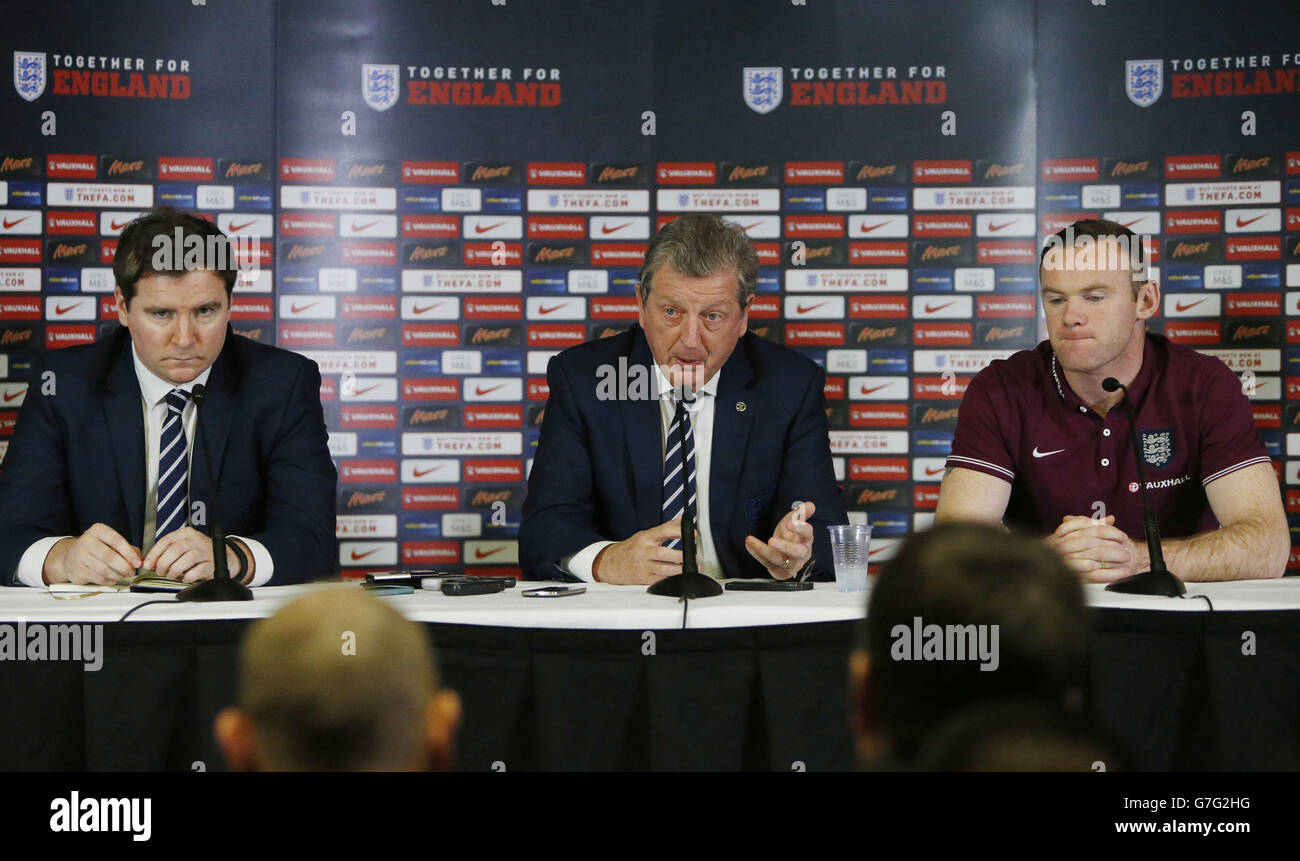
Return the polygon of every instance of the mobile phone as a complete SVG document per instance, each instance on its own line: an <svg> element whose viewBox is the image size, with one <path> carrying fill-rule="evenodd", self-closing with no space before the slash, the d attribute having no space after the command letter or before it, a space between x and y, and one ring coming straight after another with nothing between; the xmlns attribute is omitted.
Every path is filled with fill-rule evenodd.
<svg viewBox="0 0 1300 861"><path fill-rule="evenodd" d="M450 579L442 581L442 591L444 595L461 596L490 594L503 591L507 586L501 582L493 582L493 578L475 577L468 577L454 580Z"/></svg>
<svg viewBox="0 0 1300 861"><path fill-rule="evenodd" d="M382 597L387 596L407 594L411 594L415 591L412 586L403 584L379 583L365 583L362 588L373 595Z"/></svg>
<svg viewBox="0 0 1300 861"><path fill-rule="evenodd" d="M725 589L731 591L761 591L792 592L813 590L814 586L811 582L792 580L786 580L730 581L725 584Z"/></svg>
<svg viewBox="0 0 1300 861"><path fill-rule="evenodd" d="M586 593L586 586L561 586L557 585L524 590L520 593L523 597L544 598L555 598Z"/></svg>

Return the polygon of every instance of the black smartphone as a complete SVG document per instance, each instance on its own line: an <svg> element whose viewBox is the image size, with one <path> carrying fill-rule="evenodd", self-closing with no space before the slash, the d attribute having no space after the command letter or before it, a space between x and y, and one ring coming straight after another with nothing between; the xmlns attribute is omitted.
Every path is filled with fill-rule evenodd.
<svg viewBox="0 0 1300 861"><path fill-rule="evenodd" d="M725 585L725 589L731 591L759 591L792 592L813 590L814 586L811 582L792 580L729 581Z"/></svg>
<svg viewBox="0 0 1300 861"><path fill-rule="evenodd" d="M379 583L365 583L362 588L369 593L376 596L387 596L407 594L411 594L415 591L412 586L405 584Z"/></svg>
<svg viewBox="0 0 1300 861"><path fill-rule="evenodd" d="M490 594L504 591L507 586L502 582L493 582L498 578L470 577L462 580L443 580L441 590L444 595L461 596Z"/></svg>

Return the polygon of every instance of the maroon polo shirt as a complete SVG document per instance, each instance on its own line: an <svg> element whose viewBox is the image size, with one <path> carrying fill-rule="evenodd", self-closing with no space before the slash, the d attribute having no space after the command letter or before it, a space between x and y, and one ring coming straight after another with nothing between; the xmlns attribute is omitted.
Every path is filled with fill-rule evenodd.
<svg viewBox="0 0 1300 861"><path fill-rule="evenodd" d="M969 469L999 477L1013 484L1005 522L1037 534L1052 533L1066 515L1093 516L1099 500L1121 529L1139 541L1144 534L1143 509L1126 407L1122 401L1103 417L1082 402L1069 385L1048 340L991 364L974 377L962 399L948 466ZM1136 407L1135 422L1142 445L1149 501L1165 537L1189 536L1219 527L1203 489L1208 483L1250 465L1270 462L1239 380L1223 362L1155 334L1147 334L1140 371L1128 389Z"/></svg>

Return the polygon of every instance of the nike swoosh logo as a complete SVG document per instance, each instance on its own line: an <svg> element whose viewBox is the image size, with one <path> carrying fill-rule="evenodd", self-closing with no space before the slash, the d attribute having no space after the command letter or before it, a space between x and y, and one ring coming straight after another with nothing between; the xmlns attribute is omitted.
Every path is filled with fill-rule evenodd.
<svg viewBox="0 0 1300 861"><path fill-rule="evenodd" d="M878 553L886 549L885 547L877 547L876 549L872 550L869 549L868 554L869 556L873 556Z"/></svg>
<svg viewBox="0 0 1300 861"><path fill-rule="evenodd" d="M481 396L488 394L504 387L505 384L495 386L485 389L480 386L475 386L475 391L476 395Z"/></svg>
<svg viewBox="0 0 1300 861"><path fill-rule="evenodd" d="M883 221L869 227L863 224L860 228L860 233L868 233L880 228L888 224L888 221Z"/></svg>
<svg viewBox="0 0 1300 861"><path fill-rule="evenodd" d="M1141 222L1144 219L1140 218L1126 223L1121 223L1121 226L1128 228L1131 228L1135 225Z"/></svg>
<svg viewBox="0 0 1300 861"><path fill-rule="evenodd" d="M936 475L944 471L946 467L933 468L931 467L925 467L925 473L926 477Z"/></svg>
<svg viewBox="0 0 1300 861"><path fill-rule="evenodd" d="M861 388L861 394L866 395L879 391L887 387L892 384L883 384L883 385L867 388L864 384Z"/></svg>
<svg viewBox="0 0 1300 861"><path fill-rule="evenodd" d="M416 469L412 472L415 478L423 477L436 471L444 467L440 465L423 470Z"/></svg>
<svg viewBox="0 0 1300 861"><path fill-rule="evenodd" d="M312 308L315 304L319 304L319 302L313 302L301 306L295 303L291 303L290 309L292 313L301 313Z"/></svg>
<svg viewBox="0 0 1300 861"><path fill-rule="evenodd" d="M630 222L625 224L619 225L612 228L606 225L601 225L601 231L604 236L618 231L630 226Z"/></svg>
<svg viewBox="0 0 1300 861"><path fill-rule="evenodd" d="M956 304L955 300L936 306L926 303L924 307L925 313L934 313L945 308Z"/></svg>
<svg viewBox="0 0 1300 861"><path fill-rule="evenodd" d="M506 549L507 547L503 546L490 551L485 552L479 549L476 549L475 554L475 559L482 559L487 558Z"/></svg>
<svg viewBox="0 0 1300 861"><path fill-rule="evenodd" d="M435 308L444 303L440 302L436 302L427 306L421 307L417 305L413 305L413 313L418 314L422 314Z"/></svg>
<svg viewBox="0 0 1300 861"><path fill-rule="evenodd" d="M4 229L9 229L29 219L32 216L26 216L12 220L5 218L3 222Z"/></svg>
<svg viewBox="0 0 1300 861"><path fill-rule="evenodd" d="M354 389L354 396L358 396L362 395L379 388L383 384L377 384L370 386L363 389Z"/></svg>
<svg viewBox="0 0 1300 861"><path fill-rule="evenodd" d="M115 231L123 229L126 225L130 223L130 220L119 222L115 220L110 220L110 229Z"/></svg>
<svg viewBox="0 0 1300 861"><path fill-rule="evenodd" d="M1237 215L1236 222L1236 226L1239 228L1243 228L1267 216L1269 213L1266 213L1247 220L1243 221L1241 217Z"/></svg>
<svg viewBox="0 0 1300 861"><path fill-rule="evenodd" d="M350 228L353 233L360 232L381 223L382 219L378 219L363 225L352 224Z"/></svg>
<svg viewBox="0 0 1300 861"><path fill-rule="evenodd" d="M822 302L811 306L805 306L801 304L797 305L797 313L802 314L808 313L829 303L827 302Z"/></svg>
<svg viewBox="0 0 1300 861"><path fill-rule="evenodd" d="M4 402L8 403L16 399L24 394L25 390L12 393L4 393L3 398Z"/></svg>
<svg viewBox="0 0 1300 861"><path fill-rule="evenodd" d="M351 551L351 557L352 561L357 561L365 558L379 551L380 548L376 548L359 554L356 550Z"/></svg>
<svg viewBox="0 0 1300 861"><path fill-rule="evenodd" d="M990 223L989 226L989 232L995 232L1000 231L1017 223L1017 220L1013 220L997 225Z"/></svg>
<svg viewBox="0 0 1300 861"><path fill-rule="evenodd" d="M1048 452L1040 452L1036 446L1032 452L1033 457L1038 458L1047 457L1064 451L1067 449L1061 449Z"/></svg>
<svg viewBox="0 0 1300 861"><path fill-rule="evenodd" d="M229 232L237 232L250 226L256 223L256 220L251 220L249 221L238 225L231 223L229 227ZM115 225L114 229L116 229Z"/></svg>
<svg viewBox="0 0 1300 861"><path fill-rule="evenodd" d="M1175 309L1179 312L1185 311L1195 307L1207 300L1205 299L1200 299L1185 305L1180 302L1176 302Z"/></svg>
<svg viewBox="0 0 1300 861"><path fill-rule="evenodd" d="M761 225L764 222L756 222L751 224L741 226L742 231L747 232L752 229Z"/></svg>
<svg viewBox="0 0 1300 861"><path fill-rule="evenodd" d="M548 314L561 309L566 306L563 303L549 308L539 305L538 310L539 314Z"/></svg>
<svg viewBox="0 0 1300 861"><path fill-rule="evenodd" d="M61 315L78 307L76 304L69 306L64 306L56 303L55 310L56 315Z"/></svg>
<svg viewBox="0 0 1300 861"><path fill-rule="evenodd" d="M480 225L476 224L474 228L476 234L480 234L488 232L507 223L505 220L488 226Z"/></svg>

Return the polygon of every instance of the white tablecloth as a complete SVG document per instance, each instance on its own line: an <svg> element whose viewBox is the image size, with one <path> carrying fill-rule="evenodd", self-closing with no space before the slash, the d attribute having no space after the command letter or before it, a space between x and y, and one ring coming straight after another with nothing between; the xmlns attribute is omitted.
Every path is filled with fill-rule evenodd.
<svg viewBox="0 0 1300 861"><path fill-rule="evenodd" d="M491 626L568 629L676 629L682 625L682 604L676 599L649 595L640 587L588 584L586 594L554 599L523 598L522 590L545 584L523 583L494 595L453 597L427 590L383 599L414 621ZM867 593L840 593L833 584L818 584L813 591L792 593L724 592L722 596L689 602L687 628L725 628L851 620L863 617ZM0 622L114 622L136 604L171 596L139 593L102 593L75 599L56 599L41 589L0 587ZM270 615L290 600L315 588L361 588L355 584L313 585L256 588L254 601L200 604L185 603L152 605L135 612L127 622L181 621L258 618ZM1216 611L1300 609L1300 577L1278 580L1188 585L1188 593L1208 595ZM1182 600L1106 593L1101 585L1087 585L1084 590L1091 606L1174 612L1207 612L1210 606L1202 599Z"/></svg>

